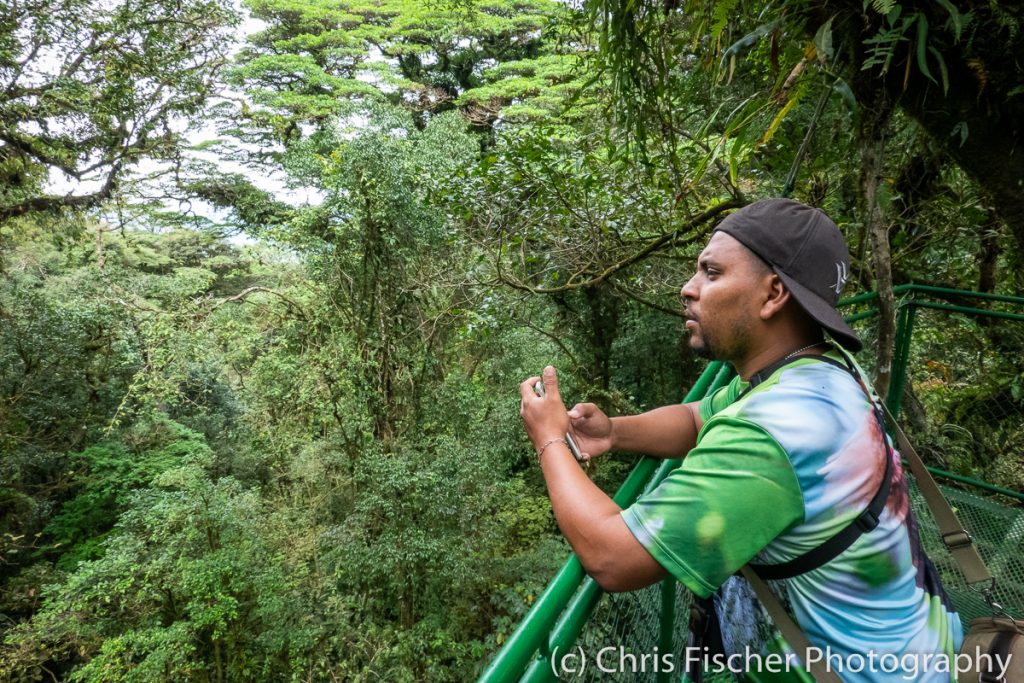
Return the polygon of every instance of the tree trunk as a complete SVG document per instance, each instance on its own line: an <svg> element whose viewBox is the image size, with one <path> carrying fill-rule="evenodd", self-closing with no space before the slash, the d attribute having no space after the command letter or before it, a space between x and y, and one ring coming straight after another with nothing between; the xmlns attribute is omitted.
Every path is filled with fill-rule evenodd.
<svg viewBox="0 0 1024 683"><path fill-rule="evenodd" d="M971 28L958 41L947 24L951 15L940 3L922 0L906 0L899 3L904 17L914 14L928 17L928 59L935 79L948 79L948 88L924 75L911 49L897 50L890 69L880 79L877 70L861 71L870 49L864 38L876 34L883 21L879 14L865 10L862 0L839 0L823 4L822 24L835 12L843 15L831 24L837 28L832 42L850 46L852 80L872 79L874 89L884 89L891 101L916 120L941 147L992 198L995 214L1007 226L1020 249L1024 250L1024 97L1012 93L1021 83L1020 60L1015 58L1024 48L1024 32L1011 27L1024 24L1024 10L1019 3L973 3L953 2L963 10L965 4L971 6ZM940 57L943 71L936 73ZM858 103L865 103L857 92Z"/></svg>
<svg viewBox="0 0 1024 683"><path fill-rule="evenodd" d="M606 392L610 389L611 363L611 350L617 335L620 309L620 302L610 287L602 284L595 287L589 287L584 290L589 312L590 343L593 366L590 373L592 382Z"/></svg>
<svg viewBox="0 0 1024 683"><path fill-rule="evenodd" d="M95 254L97 267L100 271L104 270L105 265L104 246L104 241L103 236L104 228L102 222L97 222L95 240Z"/></svg>
<svg viewBox="0 0 1024 683"><path fill-rule="evenodd" d="M956 164L982 187L994 203L995 214L1004 223L1020 249L1024 251L1024 97L1014 90L1021 84L1020 60L1015 58L1024 48L1024 9L1020 3L977 3L952 2L963 12L970 8L970 26L958 40L951 26L949 9L931 0L902 0L898 4L902 17L926 16L928 27L926 59L933 77L924 76L911 41L894 50L888 71L881 74L877 66L868 71L862 70L876 46L866 42L883 28L887 20L860 0L829 0L817 6L814 20L806 24L808 39L828 20L832 28L832 44L839 46L848 79L859 105L871 107L870 91L885 90L889 99L918 123Z"/></svg>
<svg viewBox="0 0 1024 683"><path fill-rule="evenodd" d="M1022 97L1009 98L1003 102L993 102L999 95L980 91L976 75L964 66L951 70L951 87L945 100L934 94L927 99L909 89L901 99L902 108L913 116L934 139L944 146L950 157L973 179L981 186L992 200L996 217L1010 228L1020 250L1024 248L1024 108L1018 100L1024 101Z"/></svg>
<svg viewBox="0 0 1024 683"><path fill-rule="evenodd" d="M928 417L925 408L914 391L912 382L907 381L904 386L902 397L900 405L901 409L901 420L909 429L918 434L922 435L926 434L928 425Z"/></svg>
<svg viewBox="0 0 1024 683"><path fill-rule="evenodd" d="M997 264L1000 253L1000 239L1002 226L998 218L990 212L989 220L979 226L979 270L978 291L990 293L994 292L997 280Z"/></svg>
<svg viewBox="0 0 1024 683"><path fill-rule="evenodd" d="M879 183L883 176L884 156L887 132L892 113L892 104L884 92L869 86L860 98L862 105L858 134L861 159L860 182L864 207L863 215L872 250L871 258L875 279L875 287L879 297L879 311L874 385L879 394L883 396L887 393L890 382L895 336L895 311L890 250L887 220L878 202Z"/></svg>

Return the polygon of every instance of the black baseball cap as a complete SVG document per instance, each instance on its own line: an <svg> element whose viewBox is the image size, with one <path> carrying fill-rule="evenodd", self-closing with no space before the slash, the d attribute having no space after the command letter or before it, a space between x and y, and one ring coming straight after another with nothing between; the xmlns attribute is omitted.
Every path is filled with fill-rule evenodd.
<svg viewBox="0 0 1024 683"><path fill-rule="evenodd" d="M830 334L833 339L846 349L855 352L862 348L861 341L841 317L835 308L850 271L850 258L846 243L836 224L821 210L789 199L776 198L763 200L748 205L726 217L715 229L733 237L769 264L802 308Z"/></svg>

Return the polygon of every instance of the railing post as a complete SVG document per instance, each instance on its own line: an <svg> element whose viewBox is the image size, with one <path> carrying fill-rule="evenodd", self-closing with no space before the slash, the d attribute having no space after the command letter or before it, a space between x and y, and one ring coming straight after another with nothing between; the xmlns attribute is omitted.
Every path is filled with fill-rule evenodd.
<svg viewBox="0 0 1024 683"><path fill-rule="evenodd" d="M677 583L675 577L669 577L661 582L661 600L660 633L658 651L654 660L660 664L662 657L669 656L674 657L674 632L675 628ZM670 683L673 675L669 672L658 668L657 683Z"/></svg>
<svg viewBox="0 0 1024 683"><path fill-rule="evenodd" d="M910 347L916 311L916 304L912 298L902 303L899 308L897 318L897 330L895 344L895 350L891 375L892 379L885 401L894 418L898 416L902 399L903 390L905 386Z"/></svg>

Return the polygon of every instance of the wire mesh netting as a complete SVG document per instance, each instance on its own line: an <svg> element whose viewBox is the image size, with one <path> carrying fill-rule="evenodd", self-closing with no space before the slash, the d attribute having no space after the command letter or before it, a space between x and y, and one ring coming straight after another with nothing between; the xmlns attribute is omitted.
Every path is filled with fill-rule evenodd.
<svg viewBox="0 0 1024 683"><path fill-rule="evenodd" d="M901 402L901 422L929 465L969 476L1014 491L1024 491L1024 322L970 316L941 310L917 309L907 367L907 380Z"/></svg>
<svg viewBox="0 0 1024 683"><path fill-rule="evenodd" d="M644 655L661 655L659 648L662 590L660 584L637 591L604 595L588 623L578 642L594 663L583 672L583 680L599 681L610 680L653 680L657 672L654 658L650 657L646 662L641 659ZM690 600L690 594L679 586L676 592L672 656L676 663L685 645L688 633L687 622ZM602 659L602 666L596 666L599 654ZM603 668L616 672L611 674Z"/></svg>
<svg viewBox="0 0 1024 683"><path fill-rule="evenodd" d="M1018 492L1024 466L1024 354L1024 324L1005 321L992 322L943 311L919 309L911 342L901 421L928 465L961 471ZM665 655L661 638L663 600L661 585L656 585L643 590L603 596L576 643L593 657L604 650L605 668L591 667L573 680L654 681L657 675L658 655ZM954 483L940 488L973 538L997 583L994 596L1010 615L1024 618L1024 509L1019 500ZM981 593L966 585L960 571L942 543L935 521L912 477L908 476L911 504L917 518L923 547L940 571L944 585L966 626L970 619L993 613ZM679 671L687 641L691 595L679 584L675 591L671 649L675 670L670 679L681 680ZM876 338L876 323L870 319L857 322L854 327L867 343L858 361L871 372L875 353L870 341ZM709 676L706 680L716 683L733 679L728 672Z"/></svg>
<svg viewBox="0 0 1024 683"><path fill-rule="evenodd" d="M943 493L972 537L991 574L996 578L995 598L1011 615L1019 618L1024 617L1024 508L1002 505L990 499L956 488L942 486ZM911 480L910 490L911 502L919 522L922 545L939 570L945 587L966 626L969 619L991 615L992 611L978 590L967 586L959 569L942 542L938 528L920 493L916 483Z"/></svg>
<svg viewBox="0 0 1024 683"><path fill-rule="evenodd" d="M929 466L961 473L1011 491L1024 491L1024 323L950 311L920 308L916 309L899 420ZM951 482L943 486L946 497L972 536L997 583L995 595L1011 614L1024 617L1024 507L1019 500ZM914 485L910 492L921 523L923 545L942 573L946 587L965 620L990 613L980 594L964 586L962 576L943 546L931 517Z"/></svg>

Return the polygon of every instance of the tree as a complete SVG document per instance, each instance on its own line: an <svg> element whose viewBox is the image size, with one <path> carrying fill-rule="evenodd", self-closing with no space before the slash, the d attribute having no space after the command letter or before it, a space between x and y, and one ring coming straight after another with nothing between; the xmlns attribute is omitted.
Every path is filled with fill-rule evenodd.
<svg viewBox="0 0 1024 683"><path fill-rule="evenodd" d="M503 106L535 98L538 103L530 112L550 115L554 100L565 99L576 91L573 56L567 56L543 31L567 9L553 0L497 0L462 9L408 0L296 3L289 0L252 0L249 4L252 15L268 23L265 29L251 36L230 73L230 81L246 94L247 102L228 114L231 132L250 142L271 142L287 147L349 113L352 103L385 100L416 113L416 125L422 129L429 117L458 107L484 129L496 121ZM548 86L564 88L559 98L552 98ZM271 151L267 156L279 161L281 153Z"/></svg>
<svg viewBox="0 0 1024 683"><path fill-rule="evenodd" d="M29 1L3 4L0 15L0 221L31 212L65 208L90 208L111 197L126 174L143 159L176 160L182 141L184 124L198 113L217 86L215 79L230 45L230 31L238 18L225 3L157 0L107 2L96 0ZM75 181L76 187L65 194L47 194L47 183L57 173Z"/></svg>
<svg viewBox="0 0 1024 683"><path fill-rule="evenodd" d="M743 204L737 197L718 198L718 181L710 176L690 189L684 203L678 197L671 168L653 169L649 174L637 160L609 152L609 136L585 127L523 124L499 132L493 149L464 181L459 205L468 218L465 233L489 265L489 279L513 290L550 299L559 312L554 328L546 329L529 319L521 323L559 342L573 364L573 372L588 380L593 390L607 393L611 384L612 350L619 328L619 315L631 300L664 314L683 316L678 301L678 287L686 279L685 266L673 257L704 241L716 217ZM677 158L697 164L706 152L695 145L674 151Z"/></svg>
<svg viewBox="0 0 1024 683"><path fill-rule="evenodd" d="M958 2L873 2L876 12L865 12L857 2L829 2L807 27L809 33L831 19L834 44L845 46L846 54L836 53L849 70L852 80L874 79L875 88L882 87L889 99L915 119L954 161L964 169L990 195L996 212L1008 226L1024 250L1024 200L1019 189L1024 181L1024 161L1019 154L1006 153L1024 143L1024 65L1010 57L1024 50L1024 10L1016 3L970 4L969 9L957 9Z"/></svg>

